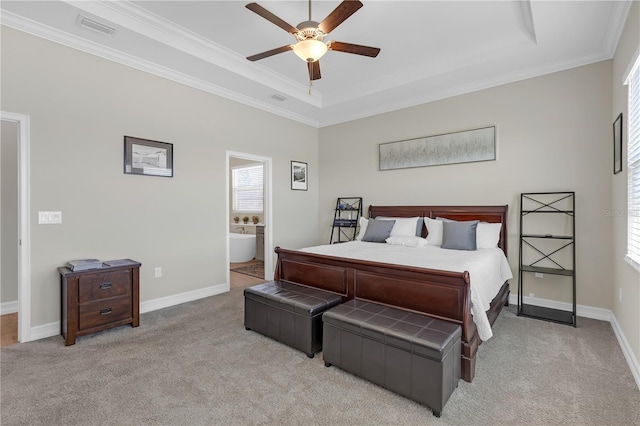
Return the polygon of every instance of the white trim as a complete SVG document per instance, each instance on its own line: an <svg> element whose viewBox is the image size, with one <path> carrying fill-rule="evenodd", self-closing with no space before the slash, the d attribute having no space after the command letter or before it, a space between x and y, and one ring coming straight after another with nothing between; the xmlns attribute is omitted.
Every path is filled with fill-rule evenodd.
<svg viewBox="0 0 640 426"><path fill-rule="evenodd" d="M576 309L577 315L582 317L599 320L606 321L610 323L625 358L638 388L640 388L640 364L637 359L613 312L608 309L601 308L583 305L577 305ZM560 302L546 299L536 298L531 298L525 296L522 301L527 304L544 307L572 311L572 303ZM517 306L518 300L518 294L511 293L509 297L509 303Z"/></svg>
<svg viewBox="0 0 640 426"><path fill-rule="evenodd" d="M224 283L192 291L142 302L140 305L140 314L173 306L192 301L228 292L230 287L228 283ZM61 327L60 321L50 323L33 327L30 332L32 340L36 340L60 335Z"/></svg>
<svg viewBox="0 0 640 426"><path fill-rule="evenodd" d="M629 16L629 12L634 1L619 2L622 3L617 7L614 6L607 26L608 30L605 36L603 45L604 49L603 50L609 54L611 59L615 56L616 50L626 24L627 17Z"/></svg>
<svg viewBox="0 0 640 426"><path fill-rule="evenodd" d="M73 35L3 10L0 16L1 24L65 46L99 57L172 81L249 106L314 127L319 127L319 121L301 114L284 109L225 88L151 62Z"/></svg>
<svg viewBox="0 0 640 426"><path fill-rule="evenodd" d="M0 315L4 315L8 314L17 313L19 308L19 305L18 300L14 300L16 301L12 301L1 303L0 306Z"/></svg>
<svg viewBox="0 0 640 426"><path fill-rule="evenodd" d="M26 115L2 111L0 111L0 120L18 123L18 180L19 206L18 221L19 233L18 282L18 342L26 342L32 340L31 334L31 314L30 249L30 159L30 117Z"/></svg>
<svg viewBox="0 0 640 426"><path fill-rule="evenodd" d="M229 291L230 287L229 283L220 284L205 288L178 294L155 299L143 302L140 303L140 314L144 313L196 300L224 293Z"/></svg>
<svg viewBox="0 0 640 426"><path fill-rule="evenodd" d="M577 305L576 308L577 316L606 321L610 321L613 314L611 310L607 309L583 305ZM572 304L567 302L562 302L546 299L523 296L523 304L531 305L561 310L572 312ZM509 302L511 304L517 305L518 301L517 298L518 294L510 293Z"/></svg>
<svg viewBox="0 0 640 426"><path fill-rule="evenodd" d="M272 239L273 220L272 197L272 158L251 154L227 150L226 153L225 194L226 216L226 224L231 223L230 212L230 183L229 179L230 165L230 157L234 157L249 160L263 162L264 168L264 188L263 223L265 224L264 235L264 261L265 279L270 281L273 277L274 259L275 253L273 252ZM226 263L229 267L229 225L226 228ZM230 271L227 267L227 282L230 282Z"/></svg>
<svg viewBox="0 0 640 426"><path fill-rule="evenodd" d="M317 93L308 94L306 84L302 84L290 78L286 78L266 67L251 63L243 56L175 23L130 2L96 1L84 2L61 0L77 8L125 27L130 30L156 41L253 81L257 81L279 92L286 93L289 97L319 108L322 104L322 96Z"/></svg>
<svg viewBox="0 0 640 426"><path fill-rule="evenodd" d="M34 326L30 331L31 341L57 336L61 334L61 325L59 321L58 321L38 326Z"/></svg>
<svg viewBox="0 0 640 426"><path fill-rule="evenodd" d="M626 256L625 254L624 260L632 267L637 271L640 272L640 264L634 260L627 254Z"/></svg>
<svg viewBox="0 0 640 426"><path fill-rule="evenodd" d="M629 79L632 74L636 68L640 66L640 46L638 46L629 63L623 75L622 82L623 85L629 85Z"/></svg>
<svg viewBox="0 0 640 426"><path fill-rule="evenodd" d="M616 317L612 313L611 318L611 324L615 335L616 335L624 356L629 366L636 383L637 387L640 388L640 364L635 356L633 351L629 343L621 329L617 321Z"/></svg>

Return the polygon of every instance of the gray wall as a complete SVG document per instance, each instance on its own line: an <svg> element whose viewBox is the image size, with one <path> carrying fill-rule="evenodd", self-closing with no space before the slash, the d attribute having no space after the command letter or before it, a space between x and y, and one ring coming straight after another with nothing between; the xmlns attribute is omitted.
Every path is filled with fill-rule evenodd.
<svg viewBox="0 0 640 426"><path fill-rule="evenodd" d="M29 115L31 126L31 327L53 323L60 320L59 279L56 268L71 259L94 257L101 259L131 258L141 262L141 302L225 284L228 267L226 260L226 151L230 150L273 158L273 245L296 248L313 244L316 240L316 229L308 225L317 223L317 133L316 129L11 29L2 27L2 109L7 111ZM123 138L125 134L174 144L174 178L123 174ZM290 191L290 160L306 161L311 165L309 191ZM63 213L62 225L37 225L37 211L59 211ZM153 272L156 266L162 267L163 276L155 280Z"/></svg>
<svg viewBox="0 0 640 426"><path fill-rule="evenodd" d="M590 65L356 121L320 129L320 179L322 183L319 202L321 225L330 224L330 210L337 196L364 196L364 205L464 205L509 204L509 259L513 272L512 291L517 294L518 272L519 193L523 192L576 191L577 261L577 300L579 304L604 308L612 307L610 242L612 229L611 220L603 214L610 206L610 189L612 176L611 109L611 83L612 61ZM496 125L498 158L494 161L383 171L378 171L378 144L388 142L487 126ZM559 278L546 275L544 279L533 282L526 290L541 298L569 301L570 285L553 285Z"/></svg>
<svg viewBox="0 0 640 426"><path fill-rule="evenodd" d="M1 173L0 179L1 185L0 193L1 197L0 235L1 243L0 251L1 255L0 296L0 303L14 302L18 300L18 172L18 123L7 121L0 121L1 133L0 138L1 144L0 157L1 163L0 167Z"/></svg>
<svg viewBox="0 0 640 426"><path fill-rule="evenodd" d="M611 254L613 265L613 281L608 287L612 294L613 303L611 307L619 324L635 354L636 360L640 360L640 297L640 273L624 260L627 246L627 156L628 92L628 86L623 85L623 77L640 51L640 2L635 1L628 15L624 30L621 36L613 62L612 86L613 90L613 106L608 118L611 124L619 114L623 112L623 171L612 178L611 193L611 206L617 214L609 218L613 225Z"/></svg>

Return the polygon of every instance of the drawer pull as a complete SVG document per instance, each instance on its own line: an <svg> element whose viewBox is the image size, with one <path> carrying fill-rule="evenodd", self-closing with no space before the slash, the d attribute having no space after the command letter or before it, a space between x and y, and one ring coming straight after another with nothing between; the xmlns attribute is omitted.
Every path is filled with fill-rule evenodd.
<svg viewBox="0 0 640 426"><path fill-rule="evenodd" d="M110 306L109 308L101 309L100 311L100 315L107 315L112 313L112 309Z"/></svg>
<svg viewBox="0 0 640 426"><path fill-rule="evenodd" d="M100 289L108 289L112 287L112 283L110 282L104 282L100 284Z"/></svg>

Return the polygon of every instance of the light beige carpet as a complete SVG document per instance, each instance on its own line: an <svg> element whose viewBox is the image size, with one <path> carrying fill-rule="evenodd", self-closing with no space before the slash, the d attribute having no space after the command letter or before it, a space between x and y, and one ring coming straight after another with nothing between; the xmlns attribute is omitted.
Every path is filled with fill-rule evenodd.
<svg viewBox="0 0 640 426"><path fill-rule="evenodd" d="M244 329L242 289L233 289L230 293L144 314L139 328L126 326L79 338L75 346L65 347L60 336L1 349L1 425L141 425L325 424L332 425L413 424L506 425L621 425L640 424L640 395L609 323L580 318L577 328L518 317L511 310L503 311L494 328L495 336L480 346L474 383L461 382L438 420L426 408L333 367L326 368L319 353L311 360L303 353Z"/></svg>

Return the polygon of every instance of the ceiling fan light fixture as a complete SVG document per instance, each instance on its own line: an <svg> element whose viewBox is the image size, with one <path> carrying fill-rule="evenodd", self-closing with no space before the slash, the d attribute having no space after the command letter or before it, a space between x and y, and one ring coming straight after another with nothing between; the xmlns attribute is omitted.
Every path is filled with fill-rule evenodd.
<svg viewBox="0 0 640 426"><path fill-rule="evenodd" d="M296 55L306 62L315 62L319 60L328 50L327 45L323 42L318 40L312 39L308 39L306 40L299 41L293 46L293 50Z"/></svg>

